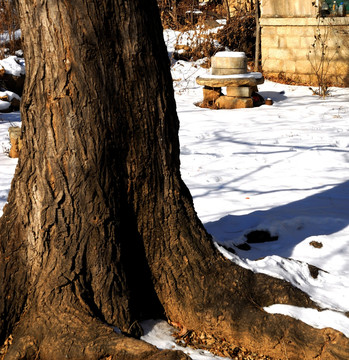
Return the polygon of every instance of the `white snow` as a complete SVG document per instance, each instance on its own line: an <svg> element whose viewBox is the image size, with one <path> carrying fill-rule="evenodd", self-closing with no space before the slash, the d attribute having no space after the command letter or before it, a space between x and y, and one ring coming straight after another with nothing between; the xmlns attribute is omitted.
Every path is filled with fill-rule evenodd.
<svg viewBox="0 0 349 360"><path fill-rule="evenodd" d="M207 29L199 26L194 30L183 32L177 31L170 29L165 29L163 33L169 55L171 56L175 49L175 45L180 45L197 46L206 42L210 34L215 33L223 27L221 26L215 28ZM212 43L218 46L218 42L216 40L212 40Z"/></svg>
<svg viewBox="0 0 349 360"><path fill-rule="evenodd" d="M6 203L11 183L14 173L15 167L17 163L17 159L9 158L8 154L10 147L8 129L11 126L20 126L20 116L19 112L14 112L10 113L6 113L0 114L0 217L2 214L3 208Z"/></svg>
<svg viewBox="0 0 349 360"><path fill-rule="evenodd" d="M246 56L244 52L230 51L219 51L213 56L216 57L224 57L222 58L233 57L233 58L240 57L245 58Z"/></svg>
<svg viewBox="0 0 349 360"><path fill-rule="evenodd" d="M21 99L20 96L11 91L5 90L4 91L0 91L0 112L8 110L11 105L11 101L15 98L19 100Z"/></svg>
<svg viewBox="0 0 349 360"><path fill-rule="evenodd" d="M210 72L208 73L203 75L204 78L209 79L232 79L230 78L237 79L248 79L253 78L260 79L263 77L262 73L258 72L249 72L241 74L221 75L214 75Z"/></svg>
<svg viewBox="0 0 349 360"><path fill-rule="evenodd" d="M202 98L201 88L187 79L188 87L176 92L180 128L182 175L193 196L196 209L205 226L219 244L234 248L238 256L229 253L220 246L221 251L230 259L249 269L285 279L306 292L323 308L337 311L343 315L349 308L349 217L347 209L349 201L348 171L349 167L349 89L333 88L329 97L324 100L314 96L307 87L283 85L267 81L258 87L261 95L273 99L275 105L249 109L227 110L214 110L198 108L193 104ZM234 247L246 241L245 234L253 230L266 230L279 237L277 241L259 244L250 244L252 250L244 251ZM310 274L308 263L322 269L315 280ZM326 324L342 331L346 323L339 327L333 321ZM188 62L183 73L189 74L193 65ZM290 313L286 308L277 307L277 311ZM313 247L312 242L321 243L320 248ZM302 318L304 311L300 309L298 318ZM313 314L315 327L318 317Z"/></svg>
<svg viewBox="0 0 349 360"><path fill-rule="evenodd" d="M18 77L25 74L25 66L24 59L13 55L0 60L0 68L4 69L6 73L11 74Z"/></svg>
<svg viewBox="0 0 349 360"><path fill-rule="evenodd" d="M349 311L349 162L349 88L330 88L331 95L325 99L314 96L307 87L283 85L267 81L258 88L263 98L271 98L274 102L273 106L264 105L258 108L230 110L213 110L200 108L194 105L202 99L202 87L196 84L195 78L207 74L208 70L200 67L200 62L194 63L178 61L172 67L178 114L180 122L181 173L192 194L196 210L208 231L213 235L219 249L231 260L255 272L262 272L288 281L308 293L323 311L299 308L276 304L264 310L274 313L282 313L299 319L315 327L332 327L349 336L349 320L344 314ZM5 204L16 162L5 154L9 146L7 129L10 125L19 121L19 113L1 114L0 129L1 148L0 161L0 208ZM178 348L171 337L171 327L164 321L149 321L144 323L145 333L143 339L161 348ZM235 246L245 242L245 234L253 230L267 230L278 237L277 241L251 245L250 251L240 250ZM212 355L202 351L186 350L193 359L215 359ZM168 43L168 52L173 51L176 34L165 30L165 39ZM311 276L308 264L321 268L316 279ZM236 255L228 252L221 245L234 248Z"/></svg>
<svg viewBox="0 0 349 360"><path fill-rule="evenodd" d="M0 111L4 111L7 110L10 106L11 105L10 102L6 101L0 100Z"/></svg>
<svg viewBox="0 0 349 360"><path fill-rule="evenodd" d="M0 91L0 98L7 97L8 99L8 101L13 101L11 100L16 99L20 100L21 99L20 96L13 92L8 90L3 90L5 91Z"/></svg>
<svg viewBox="0 0 349 360"><path fill-rule="evenodd" d="M150 343L161 349L181 350L188 355L194 360L208 360L213 359L220 360L227 359L221 357L212 355L212 354L205 350L194 350L187 347L183 347L178 345L174 342L172 337L173 329L166 321L158 320L149 320L141 323L144 330L144 336L141 337L141 339Z"/></svg>
<svg viewBox="0 0 349 360"><path fill-rule="evenodd" d="M19 29L13 33L12 32L11 37L7 30L6 31L0 34L0 44L3 44L11 40L16 39L20 39L21 37L21 30Z"/></svg>
<svg viewBox="0 0 349 360"><path fill-rule="evenodd" d="M339 330L345 335L349 338L349 318L343 314L333 311L328 310L324 311L318 311L314 309L299 308L295 306L277 304L279 305L273 305L269 307L264 308L268 313L275 314L282 314L290 316L309 324L316 328L322 329L327 327L331 327Z"/></svg>
<svg viewBox="0 0 349 360"><path fill-rule="evenodd" d="M200 10L194 10L192 11L186 11L186 14L195 14L200 15L204 13Z"/></svg>

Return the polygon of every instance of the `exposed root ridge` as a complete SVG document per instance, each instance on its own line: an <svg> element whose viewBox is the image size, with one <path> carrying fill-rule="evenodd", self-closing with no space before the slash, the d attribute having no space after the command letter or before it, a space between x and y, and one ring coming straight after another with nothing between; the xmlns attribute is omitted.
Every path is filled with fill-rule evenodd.
<svg viewBox="0 0 349 360"><path fill-rule="evenodd" d="M50 312L41 313L29 312L23 316L6 342L1 349L0 360L64 360L68 359L79 360L98 360L103 359L116 360L186 360L191 359L182 352L166 350L162 351L150 344L115 332L112 327L103 323L96 318L83 312L69 312L70 319L68 322L59 310L52 307Z"/></svg>

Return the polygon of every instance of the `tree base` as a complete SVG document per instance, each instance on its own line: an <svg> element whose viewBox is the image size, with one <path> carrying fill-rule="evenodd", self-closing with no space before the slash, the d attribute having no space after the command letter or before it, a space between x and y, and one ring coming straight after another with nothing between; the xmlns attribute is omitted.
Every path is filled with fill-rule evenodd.
<svg viewBox="0 0 349 360"><path fill-rule="evenodd" d="M179 341L207 349L225 356L231 356L235 353L248 354L258 354L255 359L279 359L298 360L302 359L341 360L349 359L349 339L338 331L329 328L320 330L288 316L268 314L263 308L272 304L287 304L309 308L317 308L316 304L309 299L308 295L284 281L261 274L255 274L217 256L216 261L212 260L212 266L205 275L204 290L200 293L197 289L193 291L196 295L189 300L190 304L186 307L186 311L173 309L169 315L174 324L180 329Z"/></svg>
<svg viewBox="0 0 349 360"><path fill-rule="evenodd" d="M154 346L142 341L116 333L113 328L102 323L96 319L91 318L81 321L85 316L80 315L74 317L68 326L63 323L53 322L53 327L47 324L45 328L41 321L37 322L29 321L29 319L23 319L15 329L14 333L2 348L2 353L0 356L0 360L21 360L25 359L46 360L64 360L68 359L81 360L111 360L115 359L120 360L186 360L191 359L181 351L159 350Z"/></svg>

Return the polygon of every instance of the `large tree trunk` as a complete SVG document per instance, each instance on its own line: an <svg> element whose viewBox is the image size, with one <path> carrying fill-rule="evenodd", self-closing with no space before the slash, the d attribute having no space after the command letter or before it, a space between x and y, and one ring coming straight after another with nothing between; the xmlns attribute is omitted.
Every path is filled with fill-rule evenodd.
<svg viewBox="0 0 349 360"><path fill-rule="evenodd" d="M73 2L62 0L19 0L19 6L27 70L25 91L22 101L23 147L4 214L0 221L0 342L8 341L5 359L39 358L44 359L100 359L110 357L121 359L186 359L181 352L160 352L150 345L115 333L110 326L118 326L124 334L138 337L141 331L137 321L145 318L164 316L180 327L212 335L260 353L291 359L311 358L344 359L349 355L348 339L333 330L319 331L287 317L267 315L261 307L275 303L290 303L303 306L315 306L306 295L283 282L263 275L255 275L229 262L219 254L195 213L191 197L180 176L179 164L178 124L167 55L155 0L77 0Z"/></svg>

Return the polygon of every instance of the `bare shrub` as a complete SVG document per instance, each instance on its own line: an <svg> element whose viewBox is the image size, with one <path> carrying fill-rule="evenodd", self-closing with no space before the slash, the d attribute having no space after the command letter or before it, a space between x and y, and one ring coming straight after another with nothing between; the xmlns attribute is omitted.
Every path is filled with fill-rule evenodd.
<svg viewBox="0 0 349 360"><path fill-rule="evenodd" d="M217 33L217 39L220 44L225 47L229 48L231 50L236 50L245 52L248 58L254 58L255 46L256 21L254 13L239 9L238 8L236 12L230 18L224 28Z"/></svg>
<svg viewBox="0 0 349 360"><path fill-rule="evenodd" d="M19 28L19 19L16 6L16 0L0 0L0 57L3 58L6 52L6 48L11 53L13 53L21 47L21 42L20 38L16 37L16 32Z"/></svg>
<svg viewBox="0 0 349 360"><path fill-rule="evenodd" d="M331 80L330 71L332 62L337 55L340 47L336 42L336 46L329 46L331 38L334 41L333 23L333 19L318 16L318 23L315 30L314 39L307 57L310 63L317 82L317 90L312 89L314 93L324 98L329 94L329 88L331 85Z"/></svg>
<svg viewBox="0 0 349 360"><path fill-rule="evenodd" d="M338 54L340 47L335 37L333 23L334 19L330 17L326 17L326 13L321 11L317 11L317 25L314 34L314 40L308 53L307 56L316 79L318 89L315 90L310 88L314 94L318 95L324 98L329 94L329 88L332 84L331 76L330 72L332 63ZM317 8L315 1L311 4Z"/></svg>
<svg viewBox="0 0 349 360"><path fill-rule="evenodd" d="M159 0L157 1L160 13L162 24L165 29L169 28L176 30L182 30L183 26L192 28L196 26L198 22L202 21L202 19L209 20L207 19L227 18L227 7L222 3L226 0L212 0L206 3L200 5L198 0Z"/></svg>
<svg viewBox="0 0 349 360"><path fill-rule="evenodd" d="M158 4L161 16L162 23L164 28L169 28L178 31L178 34L173 55L176 60L191 60L195 61L199 59L209 58L217 52L217 42L215 38L215 31L210 31L210 29L221 25L215 19L221 19L224 8L219 0L210 2L204 5L199 6L198 0L158 0ZM210 66L207 62L206 66Z"/></svg>
<svg viewBox="0 0 349 360"><path fill-rule="evenodd" d="M193 25L196 21L197 15L196 11L198 6L198 0L158 0L158 5L160 12L162 24L164 28L179 29L184 26Z"/></svg>
<svg viewBox="0 0 349 360"><path fill-rule="evenodd" d="M191 60L195 61L199 59L208 58L208 59L213 55L221 48L218 44L215 38L215 34L211 33L204 25L203 22L199 22L195 28L196 29L190 29L190 27L182 27L181 31L177 39L175 47L176 51L174 57L178 59ZM207 64L208 68L211 64Z"/></svg>

